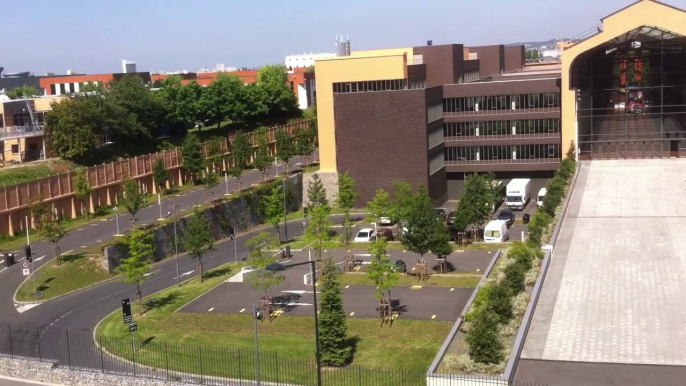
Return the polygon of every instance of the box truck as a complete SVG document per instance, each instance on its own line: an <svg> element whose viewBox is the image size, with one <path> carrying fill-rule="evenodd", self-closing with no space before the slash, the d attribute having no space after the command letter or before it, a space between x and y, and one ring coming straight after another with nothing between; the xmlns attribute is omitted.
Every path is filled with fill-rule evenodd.
<svg viewBox="0 0 686 386"><path fill-rule="evenodd" d="M508 184L506 188L506 203L508 209L514 209L523 210L526 206L530 199L530 189L531 179L512 179Z"/></svg>

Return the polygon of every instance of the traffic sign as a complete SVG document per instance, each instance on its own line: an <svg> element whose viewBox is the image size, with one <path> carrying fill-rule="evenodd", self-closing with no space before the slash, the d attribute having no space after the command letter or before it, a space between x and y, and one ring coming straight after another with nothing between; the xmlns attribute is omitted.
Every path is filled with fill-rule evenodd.
<svg viewBox="0 0 686 386"><path fill-rule="evenodd" d="M122 304L123 320L125 324L133 322L131 308L131 303L129 298L122 300Z"/></svg>
<svg viewBox="0 0 686 386"><path fill-rule="evenodd" d="M131 322L129 325L129 332L133 333L133 332L137 331L137 323L135 322Z"/></svg>
<svg viewBox="0 0 686 386"><path fill-rule="evenodd" d="M23 276L29 276L30 274L30 269L28 268L24 268L22 270L23 272Z"/></svg>
<svg viewBox="0 0 686 386"><path fill-rule="evenodd" d="M23 261L22 264L22 268L26 269L30 268L30 265L28 261Z"/></svg>

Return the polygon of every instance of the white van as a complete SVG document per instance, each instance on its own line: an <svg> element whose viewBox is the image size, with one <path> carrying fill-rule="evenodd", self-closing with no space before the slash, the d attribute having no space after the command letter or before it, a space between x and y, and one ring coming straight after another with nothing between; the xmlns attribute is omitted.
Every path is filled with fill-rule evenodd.
<svg viewBox="0 0 686 386"><path fill-rule="evenodd" d="M539 207L543 205L543 201L547 192L547 189L544 187L540 189L537 196L537 204Z"/></svg>
<svg viewBox="0 0 686 386"><path fill-rule="evenodd" d="M509 232L507 226L507 222L503 220L491 220L486 226L484 230L484 241L491 243L498 243L505 242L509 237Z"/></svg>

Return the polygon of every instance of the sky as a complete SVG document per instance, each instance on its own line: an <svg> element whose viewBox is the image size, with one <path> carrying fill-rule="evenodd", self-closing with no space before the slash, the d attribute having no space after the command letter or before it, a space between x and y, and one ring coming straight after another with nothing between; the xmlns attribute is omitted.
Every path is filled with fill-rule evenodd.
<svg viewBox="0 0 686 386"><path fill-rule="evenodd" d="M195 71L202 67L214 68L217 63L238 67L257 67L269 63L282 63L285 55L332 51L336 33L349 34L352 50L420 46L431 40L436 44L460 43L469 46L535 41L576 36L599 23L599 19L633 2L633 0L502 0L477 1L457 0L321 0L317 1L249 0L113 0L31 0L17 1L3 0L0 7L4 16L0 28L0 65L8 72L30 71L40 76L47 72L63 74L70 68L83 74L121 72L121 59L136 61L138 71ZM665 0L669 4L686 9L686 0Z"/></svg>

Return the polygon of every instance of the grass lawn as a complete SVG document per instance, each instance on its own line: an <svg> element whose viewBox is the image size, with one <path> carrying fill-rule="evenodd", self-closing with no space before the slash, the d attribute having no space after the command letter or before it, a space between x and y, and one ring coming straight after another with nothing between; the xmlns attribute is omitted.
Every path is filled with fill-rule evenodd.
<svg viewBox="0 0 686 386"><path fill-rule="evenodd" d="M477 274L449 274L447 275L430 275L429 279L425 282L418 282L416 276L410 275L400 275L398 285L401 286L411 286L415 285L426 286L455 287L460 287L475 288L479 281L481 276ZM367 275L364 273L345 273L340 276L340 280L342 284L372 285L372 281L368 279Z"/></svg>
<svg viewBox="0 0 686 386"><path fill-rule="evenodd" d="M504 243L474 243L468 244L465 250L470 251L495 251L499 249L506 249L510 247L513 243L508 242ZM458 249L457 247L454 249Z"/></svg>
<svg viewBox="0 0 686 386"><path fill-rule="evenodd" d="M27 280L21 285L17 294L17 300L22 301L29 301L46 300L112 278L108 272L91 257L81 254L72 254L62 256L62 264L58 266L55 259L35 271L36 280L35 283L36 287L36 291L42 293L42 297L36 297L33 293L33 280Z"/></svg>
<svg viewBox="0 0 686 386"><path fill-rule="evenodd" d="M204 363L202 369L204 374L250 378L253 365L251 351L254 347L251 315L197 314L175 313L181 307L227 278L225 274L239 270L230 263L208 273L211 277L201 284L194 278L180 287L173 287L147 298L144 315L136 318L139 327L137 340L149 343L136 351L136 359L142 363L165 367L164 352L166 347L169 366L172 371L200 372L197 351L202 344ZM355 349L354 365L369 367L383 367L396 371L412 371L420 381L452 326L452 322L417 321L397 319L391 327L380 327L376 319L348 319L348 334ZM306 364L313 362L315 343L312 317L279 316L271 322L263 321L259 323L260 347L264 359L262 366L264 380L286 380L301 384L311 384L315 375L313 366ZM96 333L107 350L127 358L132 358L130 335L118 309L101 323ZM368 380L372 377L380 379L374 385L397 385L399 374L374 372L353 367L325 371L325 379L345 386L349 378L356 386L358 375Z"/></svg>
<svg viewBox="0 0 686 386"><path fill-rule="evenodd" d="M72 169L73 165L65 161L59 160L50 160L48 161L38 161L34 163L28 163L14 167L7 167L0 169L0 185L12 185L26 182L47 177L60 172L66 172Z"/></svg>
<svg viewBox="0 0 686 386"><path fill-rule="evenodd" d="M319 164L315 164L317 165L306 166L308 167L302 167L301 170L305 173L311 173L320 170L320 168Z"/></svg>

